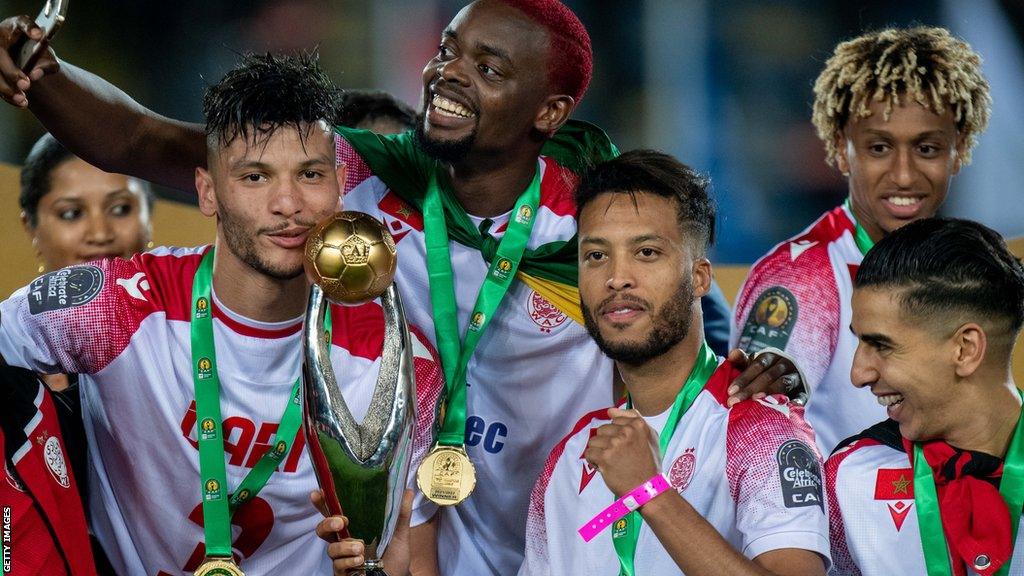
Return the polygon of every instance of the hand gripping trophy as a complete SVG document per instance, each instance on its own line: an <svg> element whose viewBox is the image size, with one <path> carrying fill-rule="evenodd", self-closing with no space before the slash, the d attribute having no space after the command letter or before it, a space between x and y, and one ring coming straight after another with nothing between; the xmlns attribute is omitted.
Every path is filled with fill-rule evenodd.
<svg viewBox="0 0 1024 576"><path fill-rule="evenodd" d="M415 384L410 339L401 299L393 282L397 260L394 240L381 223L363 212L340 212L323 221L309 235L305 249L304 269L313 282L305 316L303 341L304 345L303 386L305 432L316 475L331 515L342 515L342 502L350 526L338 536L360 538L366 544L365 564L354 571L372 576L386 576L380 557L394 534L409 470L415 414ZM363 303L380 296L386 324L380 370L367 413L361 424L355 421L338 386L330 361L330 315L326 300L348 305Z"/></svg>

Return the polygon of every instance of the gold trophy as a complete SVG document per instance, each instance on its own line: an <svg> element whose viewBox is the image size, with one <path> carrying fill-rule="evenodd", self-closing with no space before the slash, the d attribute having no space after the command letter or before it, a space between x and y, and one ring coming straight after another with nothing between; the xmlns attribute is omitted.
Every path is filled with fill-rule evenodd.
<svg viewBox="0 0 1024 576"><path fill-rule="evenodd" d="M307 240L304 263L307 275L313 280L305 318L303 379L304 427L316 474L330 514L348 516L349 526L338 537L362 539L366 546L365 563L352 572L376 576L386 575L380 557L394 534L409 471L415 415L415 388L412 349L402 303L393 281L397 261L394 241L381 223L365 213L356 212L339 212L313 228ZM341 392L330 362L330 334L323 330L327 300L349 305L366 302L380 296L385 319L385 332L380 371L364 422L356 423Z"/></svg>

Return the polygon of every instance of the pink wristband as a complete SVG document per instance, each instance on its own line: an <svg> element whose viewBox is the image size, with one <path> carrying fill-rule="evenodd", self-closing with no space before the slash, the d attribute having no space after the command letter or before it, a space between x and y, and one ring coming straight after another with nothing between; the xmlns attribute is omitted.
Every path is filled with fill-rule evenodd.
<svg viewBox="0 0 1024 576"><path fill-rule="evenodd" d="M585 542L589 542L601 532L616 521L645 504L658 495L672 488L669 482L664 475L659 473L644 483L635 488L594 517L578 530Z"/></svg>

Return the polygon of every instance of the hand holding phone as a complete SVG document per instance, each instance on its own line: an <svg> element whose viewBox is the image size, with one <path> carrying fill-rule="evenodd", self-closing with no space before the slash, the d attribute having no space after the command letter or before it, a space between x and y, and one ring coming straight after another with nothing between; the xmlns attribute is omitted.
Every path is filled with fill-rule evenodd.
<svg viewBox="0 0 1024 576"><path fill-rule="evenodd" d="M39 40L27 39L21 49L18 57L17 64L22 71L29 72L55 35L65 20L69 0L48 0L35 20L35 24L43 30L43 37Z"/></svg>

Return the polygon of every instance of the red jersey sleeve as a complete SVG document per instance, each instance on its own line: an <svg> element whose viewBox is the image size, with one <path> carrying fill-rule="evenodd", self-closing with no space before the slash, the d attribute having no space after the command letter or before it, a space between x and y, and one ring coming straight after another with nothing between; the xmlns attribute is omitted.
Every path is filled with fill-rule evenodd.
<svg viewBox="0 0 1024 576"><path fill-rule="evenodd" d="M134 257L130 260L108 259L72 266L40 276L0 304L0 354L7 363L45 373L94 373L101 370L123 351L145 317L162 309L160 290L156 289L146 262L154 257L148 254Z"/></svg>
<svg viewBox="0 0 1024 576"><path fill-rule="evenodd" d="M813 433L804 421L802 407L786 403L784 397L774 396L763 400L742 402L731 408L726 442L727 460L726 471L731 493L736 504L736 527L743 536L742 553L750 558L781 548L800 548L816 552L826 559L829 555L828 530L825 513L820 459L815 444Z"/></svg>

